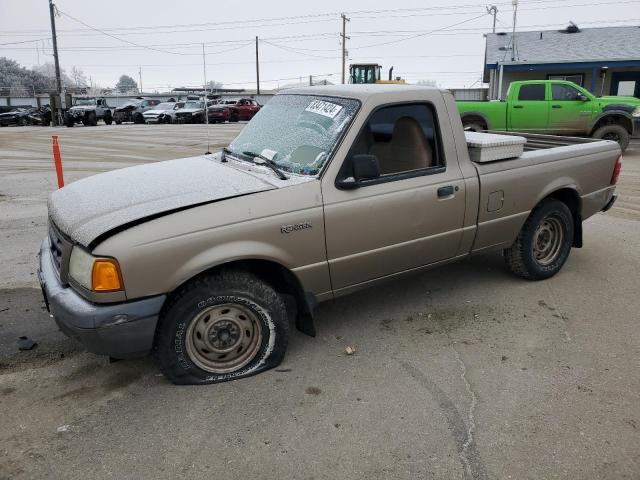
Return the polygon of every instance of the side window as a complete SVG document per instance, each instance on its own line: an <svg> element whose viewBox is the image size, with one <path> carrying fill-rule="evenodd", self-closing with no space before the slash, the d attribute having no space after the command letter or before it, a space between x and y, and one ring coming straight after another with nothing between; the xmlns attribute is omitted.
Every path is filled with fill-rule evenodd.
<svg viewBox="0 0 640 480"><path fill-rule="evenodd" d="M369 154L377 157L381 175L390 175L444 166L435 112L432 106L425 104L406 104L381 108L373 113L353 145L349 157L358 154Z"/></svg>
<svg viewBox="0 0 640 480"><path fill-rule="evenodd" d="M573 101L578 100L579 92L578 90L568 85L554 84L552 87L552 99L556 101Z"/></svg>
<svg viewBox="0 0 640 480"><path fill-rule="evenodd" d="M527 85L521 85L518 96L518 100L525 101L545 101L545 84L529 84Z"/></svg>

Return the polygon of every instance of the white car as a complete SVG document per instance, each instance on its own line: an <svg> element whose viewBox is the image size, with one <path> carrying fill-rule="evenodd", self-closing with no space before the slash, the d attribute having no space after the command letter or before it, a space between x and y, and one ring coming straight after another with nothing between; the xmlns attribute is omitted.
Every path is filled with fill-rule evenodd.
<svg viewBox="0 0 640 480"><path fill-rule="evenodd" d="M155 123L173 123L174 116L176 111L184 107L184 102L163 102L151 110L146 111L143 115L146 124Z"/></svg>

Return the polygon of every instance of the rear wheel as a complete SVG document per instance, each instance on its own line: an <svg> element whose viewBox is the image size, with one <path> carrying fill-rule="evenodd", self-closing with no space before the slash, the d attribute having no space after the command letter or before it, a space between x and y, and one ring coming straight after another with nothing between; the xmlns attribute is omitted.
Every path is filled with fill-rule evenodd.
<svg viewBox="0 0 640 480"><path fill-rule="evenodd" d="M574 227L572 214L566 204L554 199L547 199L539 204L530 215L512 246L504 251L504 258L509 269L517 275L530 280L539 280L548 278L554 275L561 269L568 257L573 243Z"/></svg>
<svg viewBox="0 0 640 480"><path fill-rule="evenodd" d="M626 129L620 125L613 124L600 127L592 133L592 137L597 139L610 140L615 141L619 144L622 151L624 152L628 146L630 141L630 136Z"/></svg>
<svg viewBox="0 0 640 480"><path fill-rule="evenodd" d="M104 115L104 123L107 125L111 125L113 121L112 115L111 115L110 111L106 111Z"/></svg>
<svg viewBox="0 0 640 480"><path fill-rule="evenodd" d="M230 122L238 122L239 118L237 113L234 113L230 116L229 121Z"/></svg>
<svg viewBox="0 0 640 480"><path fill-rule="evenodd" d="M134 123L137 124L141 124L145 123L143 115L141 113L138 113L134 114Z"/></svg>
<svg viewBox="0 0 640 480"><path fill-rule="evenodd" d="M467 131L480 132L488 129L481 119L479 119L476 117L468 117L462 119L463 129Z"/></svg>
<svg viewBox="0 0 640 480"><path fill-rule="evenodd" d="M24 117L20 117L17 123L18 123L19 126L27 126L28 124L28 122L26 118Z"/></svg>
<svg viewBox="0 0 640 480"><path fill-rule="evenodd" d="M276 366L283 360L288 340L288 321L285 305L282 299L272 287L251 274L239 271L226 271L191 281L170 299L162 312L154 348L156 357L162 371L174 384L199 384L216 383L249 376Z"/></svg>

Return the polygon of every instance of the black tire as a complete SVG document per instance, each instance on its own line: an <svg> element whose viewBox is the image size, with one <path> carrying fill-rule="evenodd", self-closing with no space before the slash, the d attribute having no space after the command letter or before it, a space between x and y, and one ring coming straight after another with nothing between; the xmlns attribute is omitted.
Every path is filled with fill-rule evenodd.
<svg viewBox="0 0 640 480"><path fill-rule="evenodd" d="M90 112L88 118L88 124L91 126L97 126L97 116L95 110L94 112Z"/></svg>
<svg viewBox="0 0 640 480"><path fill-rule="evenodd" d="M592 135L592 138L610 140L616 141L620 146L621 150L624 152L627 148L629 144L630 140L630 136L626 129L623 126L615 124L611 124L609 125L605 125L595 130Z"/></svg>
<svg viewBox="0 0 640 480"><path fill-rule="evenodd" d="M75 122L74 122L73 118L69 115L65 115L64 122L65 120L65 125L69 128L73 127Z"/></svg>
<svg viewBox="0 0 640 480"><path fill-rule="evenodd" d="M18 126L27 126L28 124L28 120L24 117L20 117L17 122Z"/></svg>
<svg viewBox="0 0 640 480"><path fill-rule="evenodd" d="M103 119L105 124L107 125L111 125L113 121L112 115L111 115L110 111L106 111Z"/></svg>
<svg viewBox="0 0 640 480"><path fill-rule="evenodd" d="M239 121L239 118L237 113L235 113L231 115L229 119L229 122L234 122L234 123Z"/></svg>
<svg viewBox="0 0 640 480"><path fill-rule="evenodd" d="M485 126L475 121L463 121L463 129L467 131L480 132L487 130Z"/></svg>
<svg viewBox="0 0 640 480"><path fill-rule="evenodd" d="M142 114L140 113L135 113L133 119L134 123L137 124L144 124L144 118Z"/></svg>
<svg viewBox="0 0 640 480"><path fill-rule="evenodd" d="M170 381L176 384L206 384L223 382L250 376L279 365L284 357L288 342L289 327L285 303L273 288L255 276L241 271L222 271L222 272L192 280L169 298L161 313L154 344L154 354L161 370ZM215 321L216 315L222 315L229 311L227 307L247 312L256 333L260 328L260 334L255 333L255 340L242 325L235 341L227 328L227 337L230 341L245 342L245 337L251 337L252 346L247 346L245 353L250 351L253 356L249 357L229 371L213 368L208 370L203 368L203 356L215 356L219 359L226 356L194 346L199 331L198 326L213 317L214 321L205 325L207 348L216 349L211 342L219 341L223 336L215 337L216 325L224 329L225 317ZM238 356L235 349L236 342L229 353ZM242 318L242 314L235 317Z"/></svg>
<svg viewBox="0 0 640 480"><path fill-rule="evenodd" d="M121 125L122 123L123 122L119 120L115 120L115 124L117 125Z"/></svg>
<svg viewBox="0 0 640 480"><path fill-rule="evenodd" d="M567 205L556 199L546 199L536 206L528 218L512 246L504 250L504 258L509 269L517 275L530 280L540 280L552 277L561 269L568 257L573 244L574 232L573 216ZM541 257L547 251L544 247L547 233L551 239L547 257ZM554 234L548 233L557 230L556 237L561 236L554 242Z"/></svg>

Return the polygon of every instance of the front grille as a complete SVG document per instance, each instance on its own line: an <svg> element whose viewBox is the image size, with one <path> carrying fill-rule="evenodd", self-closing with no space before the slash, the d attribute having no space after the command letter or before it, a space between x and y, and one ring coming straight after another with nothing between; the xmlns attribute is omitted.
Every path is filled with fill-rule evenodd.
<svg viewBox="0 0 640 480"><path fill-rule="evenodd" d="M62 283L65 285L67 278L68 265L72 247L72 243L62 235L53 222L50 221L49 234L50 246L50 250L53 263Z"/></svg>
<svg viewBox="0 0 640 480"><path fill-rule="evenodd" d="M49 234L50 244L50 248L54 265L59 273L61 267L62 261L62 240L52 226L50 227Z"/></svg>

